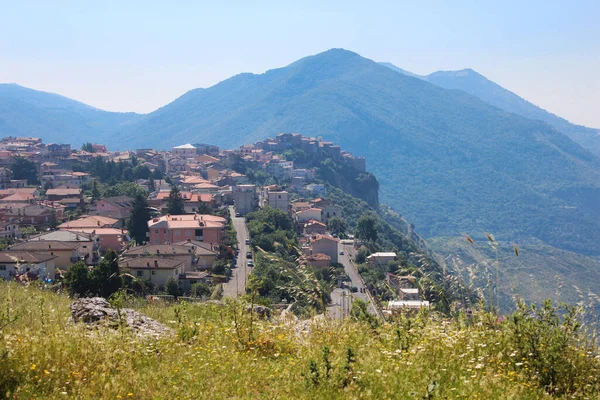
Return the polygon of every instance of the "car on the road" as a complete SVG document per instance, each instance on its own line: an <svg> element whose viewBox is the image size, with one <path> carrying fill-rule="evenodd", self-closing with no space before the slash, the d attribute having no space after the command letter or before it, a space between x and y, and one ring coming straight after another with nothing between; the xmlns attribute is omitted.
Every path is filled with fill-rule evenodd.
<svg viewBox="0 0 600 400"><path fill-rule="evenodd" d="M241 213L237 212L235 213L235 217L241 217Z"/></svg>
<svg viewBox="0 0 600 400"><path fill-rule="evenodd" d="M250 239L245 239L245 243L246 245L250 245Z"/></svg>
<svg viewBox="0 0 600 400"><path fill-rule="evenodd" d="M250 267L254 267L254 265L253 260L249 260L247 263L247 266Z"/></svg>
<svg viewBox="0 0 600 400"><path fill-rule="evenodd" d="M346 254L345 253L344 250L340 250L339 254L342 255Z"/></svg>
<svg viewBox="0 0 600 400"><path fill-rule="evenodd" d="M252 259L252 252L248 251L246 254L247 259Z"/></svg>

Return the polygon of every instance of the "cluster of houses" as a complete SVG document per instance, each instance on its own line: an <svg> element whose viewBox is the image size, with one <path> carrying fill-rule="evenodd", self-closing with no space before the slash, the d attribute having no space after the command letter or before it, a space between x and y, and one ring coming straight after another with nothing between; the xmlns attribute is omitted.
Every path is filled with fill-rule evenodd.
<svg viewBox="0 0 600 400"><path fill-rule="evenodd" d="M341 207L326 199L327 187L316 181L316 172L310 163L297 165L282 155L288 151L302 150L305 156L313 160L330 157L362 172L367 171L364 157L356 157L330 142L293 133L284 133L263 141L241 147L237 150L222 150L215 146L199 143L176 146L167 151L140 148L135 151L111 152L103 144L92 144L88 151L72 149L69 144L44 144L40 138L6 137L0 141L0 239L4 238L10 245L0 253L0 278L10 279L21 276L53 281L58 271L64 271L76 261L83 261L92 266L97 263L105 250L112 249L120 254L120 266L135 276L162 286L170 276L176 278L184 290L196 282L211 282L210 268L217 259L224 235L226 220L204 211L234 204L240 217L267 205L283 211L293 217L302 247L302 262L322 268L338 262L339 239L328 234L327 223L334 217L343 218ZM164 179L137 179L136 183L149 192L148 204L157 216L149 220L147 244L131 247L129 234L126 227L131 214L133 198L125 196L108 197L94 200L84 195L94 178L81 167L89 164L96 156L108 161L128 163L135 158L137 163L159 173ZM40 187L28 187L26 180L13 179L11 168L15 156L24 157L37 165ZM246 175L235 171L239 161L249 168L263 171L283 184L260 187L250 183ZM184 204L185 215L167 215L167 203L172 185L178 185ZM368 262L383 262L394 253L373 254ZM42 232L34 235L23 234L23 229L31 226ZM67 220L70 210L82 216L74 220ZM408 295L398 301L413 301Z"/></svg>

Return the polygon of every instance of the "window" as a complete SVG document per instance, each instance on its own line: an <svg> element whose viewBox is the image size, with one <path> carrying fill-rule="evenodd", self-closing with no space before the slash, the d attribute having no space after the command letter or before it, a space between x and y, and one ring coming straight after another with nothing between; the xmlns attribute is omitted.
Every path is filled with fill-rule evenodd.
<svg viewBox="0 0 600 400"><path fill-rule="evenodd" d="M203 229L195 229L195 236L198 237L202 237L203 235Z"/></svg>
<svg viewBox="0 0 600 400"><path fill-rule="evenodd" d="M154 271L151 271L152 276L153 275L156 275L156 271L152 270Z"/></svg>
<svg viewBox="0 0 600 400"><path fill-rule="evenodd" d="M154 239L154 244L160 244L160 240L158 239Z"/></svg>
<svg viewBox="0 0 600 400"><path fill-rule="evenodd" d="M137 270L139 271L136 271L136 276L139 277L143 277L144 273L145 272L141 270Z"/></svg>
<svg viewBox="0 0 600 400"><path fill-rule="evenodd" d="M159 230L157 229L155 229L154 232L155 234L159 234Z"/></svg>
<svg viewBox="0 0 600 400"><path fill-rule="evenodd" d="M164 233L165 234L167 234L167 230L165 228Z"/></svg>
<svg viewBox="0 0 600 400"><path fill-rule="evenodd" d="M174 235L176 236L180 236L180 230L175 230Z"/></svg>
<svg viewBox="0 0 600 400"><path fill-rule="evenodd" d="M0 265L0 271L6 271L7 267L6 269L6 265Z"/></svg>

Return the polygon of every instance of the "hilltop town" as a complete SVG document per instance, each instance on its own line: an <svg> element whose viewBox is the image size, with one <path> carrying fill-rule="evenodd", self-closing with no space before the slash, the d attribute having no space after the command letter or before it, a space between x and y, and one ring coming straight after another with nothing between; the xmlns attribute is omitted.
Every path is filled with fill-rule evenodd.
<svg viewBox="0 0 600 400"><path fill-rule="evenodd" d="M40 138L5 137L0 143L0 214L2 243L0 277L10 280L40 280L49 285L77 285L68 274L75 262L86 266L90 275L111 251L121 273L135 278L143 289L136 289L137 294L164 298L235 297L245 294L254 269L260 278L276 260L292 270L309 273L328 290L317 302L292 297L284 291L277 294L261 288L261 294L273 303L291 307L291 303L301 304L304 311L320 302L336 318L349 314L352 301L358 299L365 302L370 313L379 317L396 309L429 307L429 301L421 298L413 276L398 276L394 273L401 264L395 251L367 251L377 235L373 221L364 220L371 230L356 231L349 229L343 207L327 196L331 185L320 177L319 163L333 163L343 176L368 176L365 157L356 157L330 142L293 133L283 133L271 138L230 151L208 144L184 144L165 151L146 149L111 152L105 145L88 143L78 150L67 144L44 144ZM368 286L358 270L359 263L378 267L386 273L378 278L391 290L384 307L373 281ZM287 223L274 229L285 234L281 241L251 224L257 218L266 224L284 218ZM85 285L76 295L91 295L100 292ZM377 190L365 200L377 204ZM283 252L272 246L279 241L288 248ZM364 183L362 195L369 191Z"/></svg>

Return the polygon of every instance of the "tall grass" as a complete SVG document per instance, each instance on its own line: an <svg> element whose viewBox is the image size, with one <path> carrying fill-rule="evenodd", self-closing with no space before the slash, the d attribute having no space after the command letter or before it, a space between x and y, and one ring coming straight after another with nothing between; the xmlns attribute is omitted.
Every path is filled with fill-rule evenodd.
<svg viewBox="0 0 600 400"><path fill-rule="evenodd" d="M365 321L333 321L317 318L299 323L268 322L252 318L242 303L232 302L225 305L199 304L164 305L135 300L128 305L174 328L173 336L160 339L140 338L125 330L116 332L109 329L89 330L84 325L68 323L70 299L65 296L35 288L0 282L1 329L0 336L0 396L7 398L155 399L288 398L405 398L532 399L556 397L597 398L600 394L600 363L596 348L578 332L575 313L566 319L551 307L536 310L525 305L511 318L499 321L495 314L483 312L451 319L425 312L411 317L404 316L374 327Z"/></svg>

